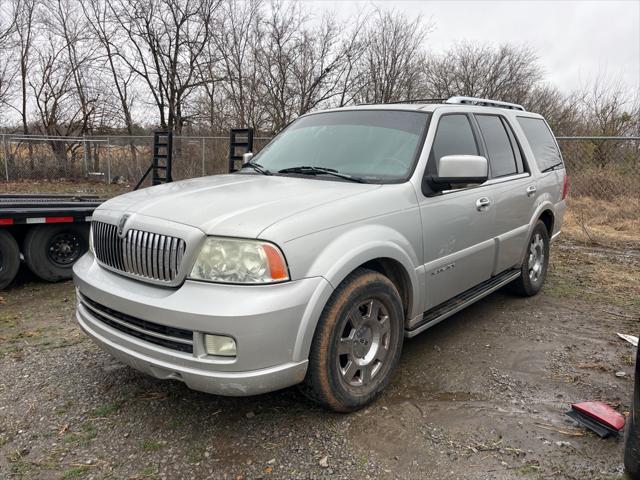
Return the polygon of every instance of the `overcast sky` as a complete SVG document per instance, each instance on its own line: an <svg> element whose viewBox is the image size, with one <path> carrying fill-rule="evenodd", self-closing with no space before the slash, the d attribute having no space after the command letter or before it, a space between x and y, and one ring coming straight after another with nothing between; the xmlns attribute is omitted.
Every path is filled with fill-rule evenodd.
<svg viewBox="0 0 640 480"><path fill-rule="evenodd" d="M405 12L410 17L421 15L427 21L431 20L435 28L427 40L428 46L439 52L462 40L495 44L506 42L526 44L534 48L538 55L547 79L563 91L578 89L599 75L615 78L621 75L628 91L640 91L640 0L427 0L401 1L309 0L317 13L329 9L337 13L339 19L344 19L371 5Z"/></svg>

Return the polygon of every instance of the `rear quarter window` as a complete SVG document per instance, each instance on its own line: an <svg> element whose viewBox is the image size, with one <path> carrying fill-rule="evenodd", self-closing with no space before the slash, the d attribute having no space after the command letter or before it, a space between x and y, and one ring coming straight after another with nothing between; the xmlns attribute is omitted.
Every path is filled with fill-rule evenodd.
<svg viewBox="0 0 640 480"><path fill-rule="evenodd" d="M554 137L551 131L544 120L538 118L518 117L518 121L532 150L534 155L534 159L540 170L544 170L555 166L562 165L562 158Z"/></svg>

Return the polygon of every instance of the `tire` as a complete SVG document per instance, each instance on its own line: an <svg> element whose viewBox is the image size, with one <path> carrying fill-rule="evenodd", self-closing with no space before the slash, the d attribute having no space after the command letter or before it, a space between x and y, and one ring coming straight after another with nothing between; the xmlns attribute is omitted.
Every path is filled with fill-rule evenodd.
<svg viewBox="0 0 640 480"><path fill-rule="evenodd" d="M546 279L548 269L550 245L549 235L545 224L539 220L536 224L527 243L527 254L521 267L521 275L509 285L510 289L516 294L527 297L536 295L541 289Z"/></svg>
<svg viewBox="0 0 640 480"><path fill-rule="evenodd" d="M630 418L627 426L625 435L626 437L625 441L624 462L626 473L634 480L640 480L640 424L638 423L640 420L640 362L637 354L636 358L635 381L635 385L633 397L633 404L631 410ZM640 352L639 346L638 352Z"/></svg>
<svg viewBox="0 0 640 480"><path fill-rule="evenodd" d="M32 228L28 231L25 237L23 249L25 260L30 270L37 276L45 281L54 282L71 279L73 265L88 249L88 241L89 229L88 225L68 224L59 225L43 225Z"/></svg>
<svg viewBox="0 0 640 480"><path fill-rule="evenodd" d="M309 357L309 366L302 390L307 396L327 409L339 412L351 412L366 406L379 396L388 383L398 363L402 348L404 329L404 315L400 296L394 284L385 276L377 272L360 268L348 276L333 293L323 311L315 332Z"/></svg>
<svg viewBox="0 0 640 480"><path fill-rule="evenodd" d="M12 235L8 231L0 229L0 290L4 289L15 277L18 272L20 264L20 254L18 245Z"/></svg>

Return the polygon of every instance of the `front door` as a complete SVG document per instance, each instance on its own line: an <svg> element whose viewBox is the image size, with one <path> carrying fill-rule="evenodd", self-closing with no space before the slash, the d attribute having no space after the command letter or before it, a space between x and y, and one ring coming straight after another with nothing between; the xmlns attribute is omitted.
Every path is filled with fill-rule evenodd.
<svg viewBox="0 0 640 480"><path fill-rule="evenodd" d="M426 191L418 192L423 229L424 249L424 264L426 276L426 309L431 308L490 278L495 260L495 214L493 189L489 186L482 185L466 187L462 186L436 194ZM463 113L445 113L439 116L435 115L433 121L438 121L425 175L437 172L439 159L446 155L484 155L484 150L472 126L470 117Z"/></svg>

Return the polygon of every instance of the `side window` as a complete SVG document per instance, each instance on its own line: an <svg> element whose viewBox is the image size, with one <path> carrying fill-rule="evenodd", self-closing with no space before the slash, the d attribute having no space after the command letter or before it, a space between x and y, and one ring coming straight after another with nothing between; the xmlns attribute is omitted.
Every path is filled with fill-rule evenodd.
<svg viewBox="0 0 640 480"><path fill-rule="evenodd" d="M439 161L443 156L452 155L478 155L478 149L470 122L467 116L463 114L443 115L439 122L433 144L432 153L436 166L439 165Z"/></svg>
<svg viewBox="0 0 640 480"><path fill-rule="evenodd" d="M493 178L509 175L516 174L518 171L515 154L505 126L499 116L491 115L475 115L476 119L485 142L492 175Z"/></svg>
<svg viewBox="0 0 640 480"><path fill-rule="evenodd" d="M528 142L533 152L535 160L541 171L555 166L562 165L562 159L554 138L549 128L544 120L537 118L522 117L518 116L518 121L524 132Z"/></svg>
<svg viewBox="0 0 640 480"><path fill-rule="evenodd" d="M502 119L503 123L507 131L516 158L516 162L518 173L522 173L529 170L525 168L523 156L520 146L510 125L503 117Z"/></svg>

